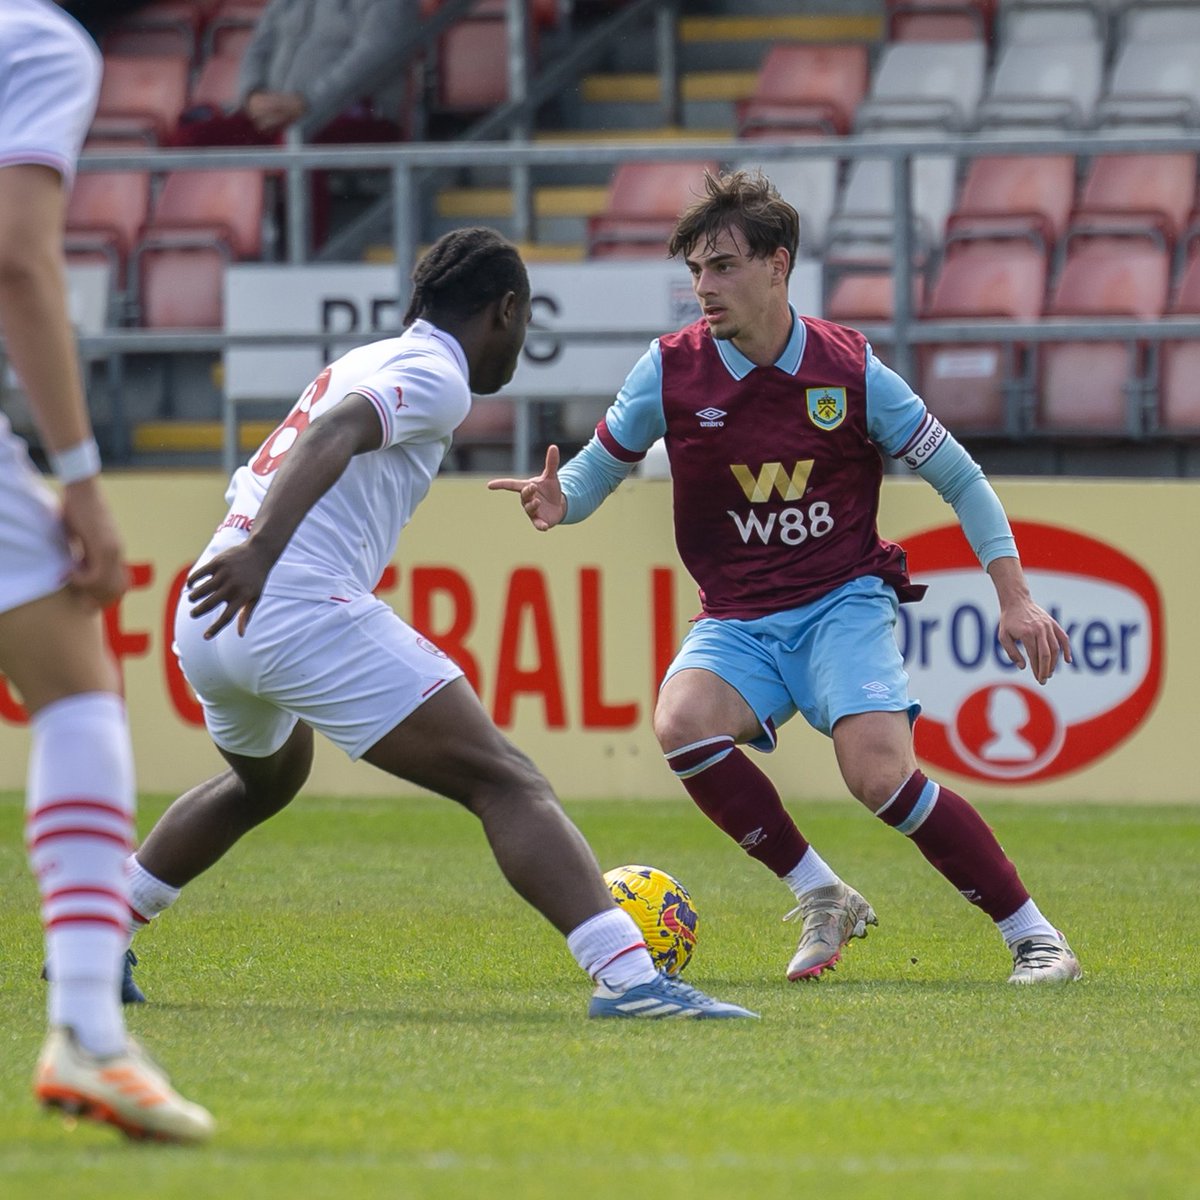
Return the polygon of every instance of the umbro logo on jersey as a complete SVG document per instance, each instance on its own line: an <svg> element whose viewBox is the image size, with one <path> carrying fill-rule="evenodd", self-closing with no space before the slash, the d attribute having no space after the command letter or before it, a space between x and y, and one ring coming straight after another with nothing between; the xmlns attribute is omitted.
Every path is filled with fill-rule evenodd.
<svg viewBox="0 0 1200 1200"><path fill-rule="evenodd" d="M701 427L724 427L724 422L723 418L728 414L724 411L713 407L706 407L695 414L700 420Z"/></svg>

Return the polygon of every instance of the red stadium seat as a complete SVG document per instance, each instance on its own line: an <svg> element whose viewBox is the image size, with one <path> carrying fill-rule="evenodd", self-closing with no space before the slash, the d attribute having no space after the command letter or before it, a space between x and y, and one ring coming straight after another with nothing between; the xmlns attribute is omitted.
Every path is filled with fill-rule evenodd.
<svg viewBox="0 0 1200 1200"><path fill-rule="evenodd" d="M1112 436L1132 435L1140 429L1140 394L1145 385L1146 347L1138 341L1088 342L1047 344L1039 348L1039 399L1037 425L1042 430ZM1078 317L1124 317L1152 320L1163 315L1167 302L1170 263L1168 250L1152 238L1095 236L1073 239L1047 308L1048 315Z"/></svg>
<svg viewBox="0 0 1200 1200"><path fill-rule="evenodd" d="M888 40L939 41L989 39L992 34L997 0L892 0L886 0Z"/></svg>
<svg viewBox="0 0 1200 1200"><path fill-rule="evenodd" d="M774 45L763 59L752 95L737 105L736 124L738 135L744 138L772 138L794 134L845 134L851 131L856 109L868 90L869 75L868 48L863 44L796 44Z"/></svg>
<svg viewBox="0 0 1200 1200"><path fill-rule="evenodd" d="M231 170L227 171L178 171L167 174L153 210L153 214L142 235L160 238L173 233L202 234L227 243L232 257L240 259L260 258L262 253L262 227L265 192L265 172L252 170Z"/></svg>
<svg viewBox="0 0 1200 1200"><path fill-rule="evenodd" d="M201 30L213 7L209 0L156 0L152 3L142 5L121 17L104 31L101 43L105 56L120 55L183 55L191 62L196 60Z"/></svg>
<svg viewBox="0 0 1200 1200"><path fill-rule="evenodd" d="M139 293L141 324L147 328L220 328L223 322L223 284L226 255L219 246L143 247L137 257L139 272Z"/></svg>
<svg viewBox="0 0 1200 1200"><path fill-rule="evenodd" d="M508 98L507 56L503 51L507 34L503 19L465 20L451 27L439 40L435 73L436 85L433 105L439 112L456 113L484 112L506 102Z"/></svg>
<svg viewBox="0 0 1200 1200"><path fill-rule="evenodd" d="M958 320L974 318L1008 319L1030 323L1042 314L1048 270L1048 258L1034 243L1022 241L975 242L959 245L948 253L932 286L923 316L932 320ZM921 393L927 404L951 429L966 432L1013 433L1017 431L1015 408L1007 399L1020 389L1025 348L1020 343L932 344L921 347L918 356Z"/></svg>
<svg viewBox="0 0 1200 1200"><path fill-rule="evenodd" d="M77 174L71 194L66 217L66 248L69 255L100 254L111 264L118 287L123 287L127 259L147 218L150 202L150 176L148 171L82 171Z"/></svg>
<svg viewBox="0 0 1200 1200"><path fill-rule="evenodd" d="M1163 227L1172 239L1178 238L1184 229L1196 201L1197 154L1128 154L1100 155L1092 160L1081 188L1075 222L1085 222L1099 216L1110 218L1123 217L1131 229Z"/></svg>
<svg viewBox="0 0 1200 1200"><path fill-rule="evenodd" d="M265 172L247 171L175 172L168 175L133 254L142 324L148 327L217 327L222 321L222 282L227 262L261 257Z"/></svg>
<svg viewBox="0 0 1200 1200"><path fill-rule="evenodd" d="M1165 432L1200 435L1200 340L1167 342L1161 344L1158 427ZM1194 253L1187 264L1170 310L1175 315L1200 316L1200 253Z"/></svg>
<svg viewBox="0 0 1200 1200"><path fill-rule="evenodd" d="M889 322L894 317L894 280L891 272L865 271L849 271L844 273L833 283L824 307L824 315L829 320L850 325L868 322ZM919 308L919 283L915 289L914 307Z"/></svg>
<svg viewBox="0 0 1200 1200"><path fill-rule="evenodd" d="M1047 308L1049 315L1125 317L1152 320L1163 315L1167 306L1171 262L1167 248L1151 238L1107 236L1073 238Z"/></svg>
<svg viewBox="0 0 1200 1200"><path fill-rule="evenodd" d="M831 271L832 278L828 283L823 311L824 318L840 323L851 325L876 322L890 322L895 316L894 278L891 271L850 269L842 272ZM912 277L912 312L919 315L924 305L925 278L918 274Z"/></svg>
<svg viewBox="0 0 1200 1200"><path fill-rule="evenodd" d="M103 78L96 114L91 131L94 136L109 138L121 137L161 144L173 129L186 102L189 78L189 60L186 56L124 55L105 57Z"/></svg>
<svg viewBox="0 0 1200 1200"><path fill-rule="evenodd" d="M480 0L466 17L454 23L438 40L434 73L435 84L431 107L441 114L466 114L483 113L507 101L509 93L506 45L508 36L505 0ZM536 61L539 31L557 25L559 18L557 0L533 0L529 5L530 26L530 74ZM441 6L441 0L422 0L422 15L428 17Z"/></svg>
<svg viewBox="0 0 1200 1200"><path fill-rule="evenodd" d="M588 257L665 257L667 241L681 212L703 193L704 173L716 174L720 168L714 160L652 163L644 162L620 164L611 177L605 211L588 219Z"/></svg>
<svg viewBox="0 0 1200 1200"><path fill-rule="evenodd" d="M208 58L195 78L188 97L188 109L210 109L216 112L231 111L235 107L238 97L241 56L233 53L219 53Z"/></svg>
<svg viewBox="0 0 1200 1200"><path fill-rule="evenodd" d="M972 159L967 169L956 205L950 217L947 234L949 238L992 237L1003 235L1021 236L1026 230L1040 239L1045 249L1050 249L1063 234L1073 205L1075 185L1075 161L1071 155L1044 155L1040 156L991 156Z"/></svg>
<svg viewBox="0 0 1200 1200"><path fill-rule="evenodd" d="M267 0L220 0L205 28L203 36L205 59L218 55L231 55L240 59L247 45L252 38Z"/></svg>

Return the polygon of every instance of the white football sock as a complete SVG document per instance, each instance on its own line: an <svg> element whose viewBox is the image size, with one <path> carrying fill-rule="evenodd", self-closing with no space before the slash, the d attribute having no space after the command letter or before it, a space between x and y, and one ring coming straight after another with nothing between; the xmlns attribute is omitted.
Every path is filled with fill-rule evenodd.
<svg viewBox="0 0 1200 1200"><path fill-rule="evenodd" d="M823 860L813 847L809 846L797 865L783 878L798 899L814 889L840 882L839 878Z"/></svg>
<svg viewBox="0 0 1200 1200"><path fill-rule="evenodd" d="M146 870L133 853L126 859L126 870L129 882L131 918L131 929L134 933L175 902L182 890L165 883Z"/></svg>
<svg viewBox="0 0 1200 1200"><path fill-rule="evenodd" d="M653 980L657 973L640 930L630 915L617 908L605 910L577 926L567 937L568 947L582 969L596 981L618 991Z"/></svg>
<svg viewBox="0 0 1200 1200"><path fill-rule="evenodd" d="M1052 935L1057 938L1059 932L1044 917L1033 900L1029 899L1014 913L1008 917L996 922L997 927L1007 943L1010 947L1023 938L1033 935Z"/></svg>
<svg viewBox="0 0 1200 1200"><path fill-rule="evenodd" d="M129 910L124 861L133 839L134 785L131 750L123 700L110 693L84 693L55 701L33 716L26 806L28 859L39 886L46 945L49 1023L71 1027L86 1050L103 1056L121 1051L126 1043L119 994Z"/></svg>

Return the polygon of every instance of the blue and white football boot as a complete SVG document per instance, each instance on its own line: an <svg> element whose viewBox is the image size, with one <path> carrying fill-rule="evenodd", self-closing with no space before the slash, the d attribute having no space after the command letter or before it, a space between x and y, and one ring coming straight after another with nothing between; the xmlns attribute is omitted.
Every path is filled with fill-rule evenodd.
<svg viewBox="0 0 1200 1200"><path fill-rule="evenodd" d="M137 965L138 960L132 949L128 948L125 953L123 961L123 971L121 985L121 999L123 1004L128 1005L146 1003L146 997L133 977L132 968ZM42 980L48 980L47 967L43 964L41 975Z"/></svg>
<svg viewBox="0 0 1200 1200"><path fill-rule="evenodd" d="M677 979L660 973L653 981L633 986L623 991L616 991L599 982L589 1005L588 1016L592 1018L697 1019L759 1018L758 1014L736 1005L720 1001Z"/></svg>

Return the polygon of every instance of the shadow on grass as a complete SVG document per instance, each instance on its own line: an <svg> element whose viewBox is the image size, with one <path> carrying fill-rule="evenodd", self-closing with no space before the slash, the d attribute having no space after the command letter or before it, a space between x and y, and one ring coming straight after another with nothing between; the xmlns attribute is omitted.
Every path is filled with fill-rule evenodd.
<svg viewBox="0 0 1200 1200"><path fill-rule="evenodd" d="M478 1026L481 1019L514 1026L545 1027L559 1024L580 1015L579 1006L563 1012L549 1010L509 1009L480 1005L469 1007L400 1006L393 1009L366 1008L353 1006L326 1007L316 1006L312 997L298 997L294 1004L266 1003L251 996L240 1000L220 1000L210 1004L155 1002L141 1011L171 1015L197 1014L212 1017L233 1014L253 1014L255 1024L269 1023L272 1017L303 1021L306 1025L353 1022L379 1025L424 1026L455 1024ZM579 1003L586 1010L586 1000Z"/></svg>

